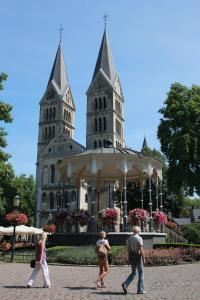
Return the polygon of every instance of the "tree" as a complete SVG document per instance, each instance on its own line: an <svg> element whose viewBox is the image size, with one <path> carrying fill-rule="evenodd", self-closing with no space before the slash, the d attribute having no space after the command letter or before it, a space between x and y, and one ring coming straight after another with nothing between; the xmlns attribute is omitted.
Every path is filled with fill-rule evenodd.
<svg viewBox="0 0 200 300"><path fill-rule="evenodd" d="M5 129L1 125L0 128L0 186L3 190L3 193L0 198L0 215L4 214L5 210L6 201L5 197L4 188L9 185L10 182L14 175L14 172L10 163L8 163L8 159L11 156L3 151L7 144L6 139L7 133ZM3 102L4 101L0 101L0 122L3 122L8 123L12 122L12 115L11 117L12 106ZM0 91L3 90L3 81L7 80L7 75L1 72L0 77Z"/></svg>
<svg viewBox="0 0 200 300"><path fill-rule="evenodd" d="M167 179L169 191L176 193L179 193L184 190L191 196L195 192L200 196L200 118L200 87L194 85L190 88L187 87L178 83L171 84L170 90L167 95L167 98L164 103L166 105L159 110L162 115L158 129L158 135L161 145L161 149L165 156L168 162L167 175Z"/></svg>
<svg viewBox="0 0 200 300"><path fill-rule="evenodd" d="M29 223L28 221L29 226L34 224L35 204L35 181L33 175L28 176L24 174L19 175L21 176L15 176L15 177L12 181L12 190L15 191L13 197L11 197L12 200L16 193L18 193L20 197L20 212L25 213L28 217Z"/></svg>

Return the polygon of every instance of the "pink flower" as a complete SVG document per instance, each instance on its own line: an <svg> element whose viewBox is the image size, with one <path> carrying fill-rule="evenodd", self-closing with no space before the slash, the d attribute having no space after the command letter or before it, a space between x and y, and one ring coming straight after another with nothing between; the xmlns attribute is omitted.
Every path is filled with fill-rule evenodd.
<svg viewBox="0 0 200 300"><path fill-rule="evenodd" d="M159 211L153 211L152 214L153 219L155 223L159 225L160 224L165 224L167 221L167 216L162 212L158 210Z"/></svg>
<svg viewBox="0 0 200 300"><path fill-rule="evenodd" d="M56 231L56 226L53 224L49 224L45 225L46 226L42 229L46 232L53 233Z"/></svg>
<svg viewBox="0 0 200 300"><path fill-rule="evenodd" d="M134 209L129 211L129 216L132 221L136 220L136 219L140 221L144 221L148 222L149 218L149 214L147 210L142 209L138 208L136 208Z"/></svg>
<svg viewBox="0 0 200 300"><path fill-rule="evenodd" d="M99 218L104 219L111 219L116 220L118 216L118 211L116 209L112 208L106 208L99 211Z"/></svg>
<svg viewBox="0 0 200 300"><path fill-rule="evenodd" d="M16 211L9 213L5 216L5 220L12 225L24 225L28 223L28 219L26 215L18 212Z"/></svg>

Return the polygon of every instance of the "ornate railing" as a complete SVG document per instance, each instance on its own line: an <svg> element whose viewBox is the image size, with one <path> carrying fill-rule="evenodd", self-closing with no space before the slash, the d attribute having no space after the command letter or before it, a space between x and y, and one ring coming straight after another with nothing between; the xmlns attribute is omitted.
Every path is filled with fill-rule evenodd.
<svg viewBox="0 0 200 300"><path fill-rule="evenodd" d="M165 226L164 227L164 232L167 233L167 237L169 242L178 243L189 243L189 241L184 238L176 233L172 230Z"/></svg>

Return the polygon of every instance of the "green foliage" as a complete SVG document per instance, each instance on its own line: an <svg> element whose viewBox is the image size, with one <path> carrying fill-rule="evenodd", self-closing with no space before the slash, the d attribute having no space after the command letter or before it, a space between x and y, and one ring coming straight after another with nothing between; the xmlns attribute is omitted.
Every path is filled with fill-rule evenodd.
<svg viewBox="0 0 200 300"><path fill-rule="evenodd" d="M28 225L34 225L34 221L35 203L34 199L35 197L35 181L33 175L27 176L24 174L17 176L13 174L12 173L12 178L8 178L10 179L6 182L5 180L2 184L3 188L3 195L0 207L0 216L3 223L3 218L5 213L13 210L13 199L16 194L19 194L20 198L20 206L19 208L20 212L25 213L28 217Z"/></svg>
<svg viewBox="0 0 200 300"><path fill-rule="evenodd" d="M166 167L166 160L163 154L159 151L154 148L155 149L152 149L148 147L144 147L141 152L144 156L150 157L159 161L163 164L164 167Z"/></svg>
<svg viewBox="0 0 200 300"><path fill-rule="evenodd" d="M182 243L157 243L159 244L154 244L153 247L153 249L157 249L159 248L163 249L174 248L200 248L200 244L196 244Z"/></svg>
<svg viewBox="0 0 200 300"><path fill-rule="evenodd" d="M10 163L7 162L10 156L10 155L4 152L2 148L5 148L7 144L6 139L7 133L5 129L1 125L0 128L0 186L2 190L3 193L1 193L0 198L0 218L5 212L6 202L5 191L6 187L10 184L10 182L14 175L14 172ZM12 122L12 118L11 114L12 106L1 101L0 102L0 122L3 122L8 123ZM3 90L3 81L7 80L7 75L1 72L0 77L0 91Z"/></svg>
<svg viewBox="0 0 200 300"><path fill-rule="evenodd" d="M180 217L182 210L183 212L184 204L184 197L181 193L179 194L169 194L165 202L165 206L164 206L166 210L171 212L173 217L177 217L176 218Z"/></svg>
<svg viewBox="0 0 200 300"><path fill-rule="evenodd" d="M158 129L158 135L161 145L161 149L168 160L167 179L169 190L179 194L182 189L187 191L191 195L195 192L200 195L200 182L199 178L200 174L200 87L195 85L189 88L179 83L172 84L166 100L164 101L165 106L159 110L162 115Z"/></svg>
<svg viewBox="0 0 200 300"><path fill-rule="evenodd" d="M93 264L97 264L97 257L95 251L95 246L57 246L55 247L49 248L47 249L47 253L48 261L50 262L54 262L68 264L86 264L84 265ZM109 262L111 263L115 263L117 255L123 251L124 250L124 246L113 246L111 250L108 255Z"/></svg>
<svg viewBox="0 0 200 300"><path fill-rule="evenodd" d="M197 199L185 198L184 203L185 207L196 208L200 208L200 199Z"/></svg>
<svg viewBox="0 0 200 300"><path fill-rule="evenodd" d="M191 225L187 225L181 226L181 230L183 237L189 241L189 242L197 244L200 244L200 224L189 224Z"/></svg>

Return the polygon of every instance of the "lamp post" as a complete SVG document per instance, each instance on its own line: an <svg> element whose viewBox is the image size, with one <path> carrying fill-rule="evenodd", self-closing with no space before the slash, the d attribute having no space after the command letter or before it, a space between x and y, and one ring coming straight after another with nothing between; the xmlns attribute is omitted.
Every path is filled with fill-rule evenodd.
<svg viewBox="0 0 200 300"><path fill-rule="evenodd" d="M16 239L16 224L14 221L13 226L13 234L12 245L11 258L11 262L15 261L14 260L15 247ZM14 211L17 211L19 207L20 203L20 197L18 195L14 195L16 196L13 199L13 203Z"/></svg>

